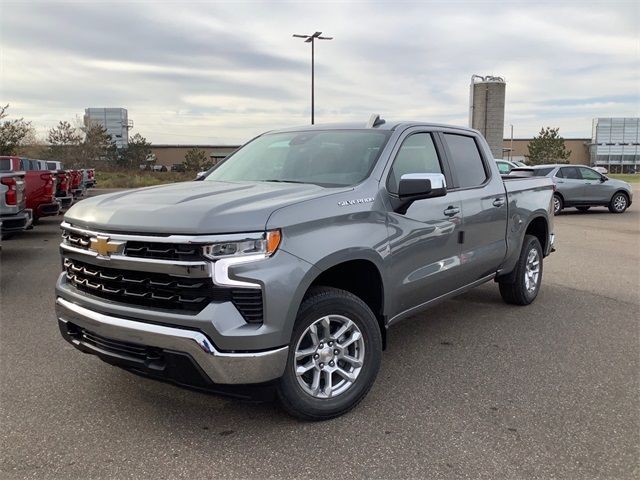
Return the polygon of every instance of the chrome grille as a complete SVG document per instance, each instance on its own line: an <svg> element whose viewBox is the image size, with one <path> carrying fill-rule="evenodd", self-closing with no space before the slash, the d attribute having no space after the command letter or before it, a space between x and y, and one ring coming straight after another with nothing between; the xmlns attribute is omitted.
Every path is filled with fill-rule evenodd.
<svg viewBox="0 0 640 480"><path fill-rule="evenodd" d="M136 305L165 310L197 313L212 301L221 302L229 301L233 303L246 321L252 323L262 322L263 312L262 291L257 289L221 287L214 284L211 278L188 278L159 273L141 272L103 267L65 257L63 264L66 277L69 283L79 290L100 298L127 304Z"/></svg>
<svg viewBox="0 0 640 480"><path fill-rule="evenodd" d="M202 249L200 246L191 244L177 244L153 242L128 241L125 250L125 255L140 258L151 258L167 260L184 261L194 261L203 260Z"/></svg>
<svg viewBox="0 0 640 480"><path fill-rule="evenodd" d="M90 235L86 235L75 232L68 230L63 230L62 236L63 242L68 244L74 247L82 249L88 249L90 244Z"/></svg>

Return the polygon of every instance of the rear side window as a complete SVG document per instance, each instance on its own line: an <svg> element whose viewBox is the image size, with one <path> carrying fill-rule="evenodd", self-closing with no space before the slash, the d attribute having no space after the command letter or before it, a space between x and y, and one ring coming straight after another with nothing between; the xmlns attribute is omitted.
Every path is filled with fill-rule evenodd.
<svg viewBox="0 0 640 480"><path fill-rule="evenodd" d="M579 168L573 167L564 167L560 169L558 177L568 179L582 179L582 178L578 169Z"/></svg>
<svg viewBox="0 0 640 480"><path fill-rule="evenodd" d="M443 173L442 169L431 134L427 133L417 133L411 135L404 140L397 154L390 172L387 185L389 192L393 193L397 193L400 180L402 175L412 173Z"/></svg>
<svg viewBox="0 0 640 480"><path fill-rule="evenodd" d="M486 181L487 177L483 161L475 141L473 137L454 134L444 134L452 159L460 188L466 188L478 186L482 184Z"/></svg>
<svg viewBox="0 0 640 480"><path fill-rule="evenodd" d="M553 167L549 167L551 168L544 168L534 169L533 174L535 176L545 176L549 174L553 169Z"/></svg>

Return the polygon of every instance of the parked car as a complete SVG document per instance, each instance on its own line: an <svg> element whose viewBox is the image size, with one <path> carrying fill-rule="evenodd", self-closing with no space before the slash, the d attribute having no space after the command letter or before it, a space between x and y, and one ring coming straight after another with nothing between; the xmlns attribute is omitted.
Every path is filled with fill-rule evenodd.
<svg viewBox="0 0 640 480"><path fill-rule="evenodd" d="M38 160L14 156L1 156L0 160L3 160L2 165L3 171L10 172L25 172L25 186L26 208L32 210L34 224L39 218L49 216L58 215L60 208L60 203L55 199L56 180L52 171L42 169Z"/></svg>
<svg viewBox="0 0 640 480"><path fill-rule="evenodd" d="M8 160L4 158L0 158L0 237L5 238L10 234L22 231L32 227L32 211L26 208L25 184L24 179L25 175L24 172L8 172Z"/></svg>
<svg viewBox="0 0 640 480"><path fill-rule="evenodd" d="M630 184L621 180L611 179L589 167L578 165L542 165L533 167L535 176L545 176L551 178L556 186L556 191L554 195L554 213L558 214L564 208L574 207L581 212L585 212L593 206L606 206L611 213L623 213L632 204L633 196L633 190Z"/></svg>
<svg viewBox="0 0 640 480"><path fill-rule="evenodd" d="M185 172L185 168L184 164L180 163L182 164L172 164L170 170L173 172Z"/></svg>
<svg viewBox="0 0 640 480"><path fill-rule="evenodd" d="M210 171L203 180L104 195L77 203L65 214L61 247L63 270L56 284L56 308L61 335L76 348L139 374L213 391L243 384L273 385L286 410L299 417L316 420L339 416L354 407L368 393L379 369L388 327L428 307L495 279L505 302L524 306L534 301L541 287L544 258L554 249L552 183L548 178L501 177L485 139L475 130L424 123L385 123L375 115L366 126L310 126L270 132L257 137Z"/></svg>
<svg viewBox="0 0 640 480"><path fill-rule="evenodd" d="M56 180L56 185L55 198L60 204L60 210L63 211L68 209L72 205L74 198L70 191L71 187L71 175L68 171L63 169L61 163L56 161L39 161L41 169L52 171Z"/></svg>
<svg viewBox="0 0 640 480"><path fill-rule="evenodd" d="M605 167L596 166L591 168L595 169L594 170L601 174L605 175L609 172L608 171Z"/></svg>

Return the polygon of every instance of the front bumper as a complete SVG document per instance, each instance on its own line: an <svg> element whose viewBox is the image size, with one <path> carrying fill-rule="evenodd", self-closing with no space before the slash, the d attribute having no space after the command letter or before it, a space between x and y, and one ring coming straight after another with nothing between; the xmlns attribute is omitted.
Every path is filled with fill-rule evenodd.
<svg viewBox="0 0 640 480"><path fill-rule="evenodd" d="M0 221L2 225L0 229L2 233L6 233L19 232L28 229L32 224L33 220L32 209L25 209L18 213L11 215L4 215L0 216Z"/></svg>
<svg viewBox="0 0 640 480"><path fill-rule="evenodd" d="M177 354L189 357L213 384L245 384L262 383L278 378L283 374L288 354L288 347L282 347L266 351L242 353L231 353L219 351L204 333L194 330L140 322L128 319L104 314L90 310L58 296L56 300L56 312L60 328L64 338L77 348L88 353L94 353L110 363L128 362L133 366L137 361L142 369L164 368L155 361L156 356L147 360L131 353L149 347L162 354L173 355ZM101 345L118 345L120 341L124 347L116 349L103 348L83 339L85 334L79 335L79 331L88 332L89 339L93 333L103 339ZM189 384L188 372L184 372L186 379L180 379L180 371L172 379L178 383Z"/></svg>

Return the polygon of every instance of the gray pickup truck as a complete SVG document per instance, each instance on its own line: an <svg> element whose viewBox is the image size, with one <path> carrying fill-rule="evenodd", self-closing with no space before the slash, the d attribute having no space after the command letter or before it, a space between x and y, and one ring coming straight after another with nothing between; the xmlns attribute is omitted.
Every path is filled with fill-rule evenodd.
<svg viewBox="0 0 640 480"><path fill-rule="evenodd" d="M0 172L0 237L5 238L14 233L28 229L32 226L33 218L31 210L25 208L25 172Z"/></svg>
<svg viewBox="0 0 640 480"><path fill-rule="evenodd" d="M537 297L542 277L543 258L553 250L553 186L550 178L502 178L485 141L475 130L424 123L387 123L374 115L367 125L325 125L274 131L258 136L208 172L202 180L103 195L81 201L66 213L62 227L62 272L56 284L56 310L62 336L78 349L134 372L181 385L215 391L246 384L272 388L287 411L302 418L319 420L334 417L351 409L366 395L377 375L390 326L426 308L494 279L506 303L527 305Z"/></svg>

